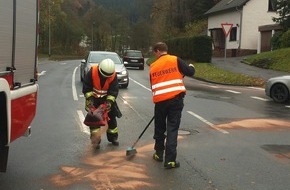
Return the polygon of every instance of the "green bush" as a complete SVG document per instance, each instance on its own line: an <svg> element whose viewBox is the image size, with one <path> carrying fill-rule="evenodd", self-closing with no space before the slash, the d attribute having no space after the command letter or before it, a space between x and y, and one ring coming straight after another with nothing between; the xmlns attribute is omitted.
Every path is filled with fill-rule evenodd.
<svg viewBox="0 0 290 190"><path fill-rule="evenodd" d="M285 48L290 47L290 30L289 30L285 32L281 35L280 40L281 38L280 42L281 40L281 48Z"/></svg>
<svg viewBox="0 0 290 190"><path fill-rule="evenodd" d="M280 49L281 47L281 38L280 38L282 34L282 32L276 32L271 39L271 45L273 50Z"/></svg>
<svg viewBox="0 0 290 190"><path fill-rule="evenodd" d="M192 50L191 48L193 57L189 57L192 59L196 58L194 59L198 62L211 62L212 54L212 40L210 37L206 36L198 36L200 37L192 38L193 41L192 42L194 48Z"/></svg>
<svg viewBox="0 0 290 190"><path fill-rule="evenodd" d="M183 59L189 59L193 60L197 62L211 62L212 54L212 40L210 37L206 36L195 36L193 37L189 37L177 38L169 40L166 42L168 46L168 52L172 54L176 55L182 58Z"/></svg>

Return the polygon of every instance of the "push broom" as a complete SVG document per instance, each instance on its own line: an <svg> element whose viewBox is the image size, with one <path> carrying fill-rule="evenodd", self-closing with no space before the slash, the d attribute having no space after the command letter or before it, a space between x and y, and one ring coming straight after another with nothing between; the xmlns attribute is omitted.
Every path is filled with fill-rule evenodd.
<svg viewBox="0 0 290 190"><path fill-rule="evenodd" d="M127 148L126 155L127 156L134 156L137 152L138 151L134 148L137 143L143 135L144 133L150 125L154 119L154 116L153 116L149 123L147 125L138 138L131 147Z"/></svg>

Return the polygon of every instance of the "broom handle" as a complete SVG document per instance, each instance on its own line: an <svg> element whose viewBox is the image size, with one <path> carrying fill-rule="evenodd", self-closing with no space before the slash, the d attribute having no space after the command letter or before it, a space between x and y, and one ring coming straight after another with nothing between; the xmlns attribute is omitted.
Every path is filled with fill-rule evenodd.
<svg viewBox="0 0 290 190"><path fill-rule="evenodd" d="M136 145L139 140L143 135L144 133L150 125L154 119L156 117L154 116L153 116L149 123L147 125L142 132L136 141L133 145L132 148Z"/></svg>

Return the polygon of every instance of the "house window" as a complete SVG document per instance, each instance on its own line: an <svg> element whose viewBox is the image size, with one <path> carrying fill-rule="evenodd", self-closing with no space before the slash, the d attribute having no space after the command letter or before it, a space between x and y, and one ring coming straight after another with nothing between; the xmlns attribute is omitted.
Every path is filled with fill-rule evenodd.
<svg viewBox="0 0 290 190"><path fill-rule="evenodd" d="M268 0L268 11L276 11L276 1L278 0Z"/></svg>
<svg viewBox="0 0 290 190"><path fill-rule="evenodd" d="M229 41L237 41L237 27L232 27L230 34L230 38Z"/></svg>

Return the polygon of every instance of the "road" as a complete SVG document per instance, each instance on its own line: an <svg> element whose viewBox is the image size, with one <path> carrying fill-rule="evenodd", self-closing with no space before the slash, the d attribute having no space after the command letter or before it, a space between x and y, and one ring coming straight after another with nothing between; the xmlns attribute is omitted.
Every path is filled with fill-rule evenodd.
<svg viewBox="0 0 290 190"><path fill-rule="evenodd" d="M39 89L37 115L32 124L32 135L28 138L23 137L11 144L7 172L0 174L0 189L14 190L58 190L131 189L155 189L166 190L170 189L227 190L282 190L289 189L290 165L290 104L277 104L266 97L263 89L246 87L218 85L199 81L191 78L185 78L187 92L180 130L178 149L178 159L181 164L181 168L170 170L164 170L161 163L157 163L152 159L153 149L153 125L151 125L136 146L138 153L131 159L126 158L126 149L133 144L153 115L153 106L149 83L148 66L144 71L129 69L130 83L128 89L121 89L117 101L124 117L118 119L120 147L113 147L108 143L104 134L100 150L92 150L89 139L88 128L81 123L85 115L84 104L84 98L81 92L82 85L79 79L79 68L80 60L45 63L39 65Z"/></svg>

